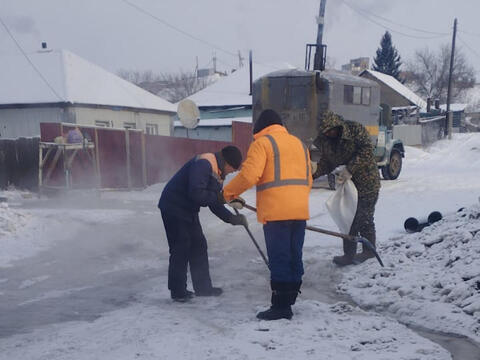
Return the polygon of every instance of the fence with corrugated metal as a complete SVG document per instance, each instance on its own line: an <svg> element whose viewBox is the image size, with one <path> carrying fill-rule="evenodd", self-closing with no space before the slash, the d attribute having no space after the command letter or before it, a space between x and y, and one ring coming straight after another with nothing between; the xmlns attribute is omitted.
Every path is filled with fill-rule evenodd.
<svg viewBox="0 0 480 360"><path fill-rule="evenodd" d="M228 142L180 138L166 136L146 135L142 131L129 129L117 129L82 126L78 126L79 130L88 137L89 141L95 144L96 167L88 166L88 161L81 161L81 155L77 155L71 166L70 180L72 188L90 188L96 183L101 188L121 189L141 188L155 183L167 181L184 163L197 154L207 152L214 152L229 144ZM250 123L232 122L232 144L239 147L245 157L249 145L252 139L252 129ZM76 125L56 123L41 123L41 142L53 142L55 138L73 129ZM59 187L66 186L63 166L60 162L49 179L50 184ZM48 167L48 158L44 166Z"/></svg>

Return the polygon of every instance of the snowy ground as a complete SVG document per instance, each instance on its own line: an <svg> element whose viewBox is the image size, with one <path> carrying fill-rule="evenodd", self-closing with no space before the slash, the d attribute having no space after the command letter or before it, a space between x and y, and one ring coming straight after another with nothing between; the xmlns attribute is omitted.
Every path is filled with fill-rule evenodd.
<svg viewBox="0 0 480 360"><path fill-rule="evenodd" d="M0 359L290 359L294 358L331 359L451 359L450 355L444 348L420 336L400 323L464 335L479 342L479 311L480 227L478 197L480 193L480 135L456 135L453 141L441 141L427 151L408 148L401 177L396 181L383 181L376 217L380 253L386 265L382 270L374 260L356 267L338 269L331 262L331 257L339 253L341 247L338 239L308 232L304 250L305 274L303 291L295 308L293 321L261 322L255 319L256 311L264 309L269 302L268 271L242 228L223 224L206 210L201 213L205 233L208 238L211 272L214 283L224 288L225 294L218 298L197 298L188 304L173 303L166 288L168 252L160 216L155 207L162 185L157 185L140 192L103 193L100 198L93 195L56 200L29 199L12 192L9 196L9 205L0 205ZM310 224L335 229L323 203L332 192L316 188L312 193ZM433 210L441 211L445 219L417 234L406 234L402 227L405 218L426 216ZM255 223L255 214L249 213L252 232L263 246L261 225ZM336 287L350 295L362 308L355 307L335 291ZM254 191L245 195L249 203L254 203ZM457 214L461 206L467 209Z"/></svg>

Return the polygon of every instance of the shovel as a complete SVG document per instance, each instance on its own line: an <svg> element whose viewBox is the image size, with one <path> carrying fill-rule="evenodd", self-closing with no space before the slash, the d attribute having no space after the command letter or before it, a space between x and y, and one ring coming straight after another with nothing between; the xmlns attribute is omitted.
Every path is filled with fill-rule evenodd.
<svg viewBox="0 0 480 360"><path fill-rule="evenodd" d="M254 237L247 225L244 225L245 228L252 241L263 259L267 267L269 268L268 260L267 259ZM239 212L235 207L234 209L235 212L238 216Z"/></svg>
<svg viewBox="0 0 480 360"><path fill-rule="evenodd" d="M345 240L350 241L357 243L362 243L363 246L374 253L375 256L382 267L385 267L380 257L375 248L368 239L361 236L353 236L319 228L313 226L307 225L306 228L308 230L333 236L339 237ZM252 211L256 212L257 210L255 207L245 204L244 207Z"/></svg>

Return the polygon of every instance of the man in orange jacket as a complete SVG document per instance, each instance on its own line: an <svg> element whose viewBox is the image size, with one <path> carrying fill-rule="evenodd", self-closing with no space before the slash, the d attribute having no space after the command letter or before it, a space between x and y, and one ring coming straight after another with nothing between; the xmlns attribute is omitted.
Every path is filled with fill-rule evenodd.
<svg viewBox="0 0 480 360"><path fill-rule="evenodd" d="M309 194L312 184L312 178L309 153L304 144L296 137L288 133L280 117L275 111L268 109L261 113L253 129L254 140L248 151L247 158L243 164L240 172L224 187L223 194L225 201L231 201L235 199L246 190L255 185L257 192L257 217L259 222L263 224L264 233L270 268L272 296L270 309L257 314L257 318L267 320L275 320L283 318L290 319L293 315L291 307L295 302L301 286L303 272L302 253L305 233L306 221L309 217Z"/></svg>

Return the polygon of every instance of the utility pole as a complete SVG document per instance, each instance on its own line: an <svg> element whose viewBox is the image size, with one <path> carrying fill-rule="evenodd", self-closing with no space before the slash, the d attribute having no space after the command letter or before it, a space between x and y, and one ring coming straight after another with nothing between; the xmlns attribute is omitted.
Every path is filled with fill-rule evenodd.
<svg viewBox="0 0 480 360"><path fill-rule="evenodd" d="M196 56L196 65L195 72L195 76L198 80L198 73L199 67L198 56Z"/></svg>
<svg viewBox="0 0 480 360"><path fill-rule="evenodd" d="M316 47L316 51L314 59L314 70L319 70L324 71L324 66L323 61L324 55L323 51L324 51L322 40L323 35L324 21L325 10L326 4L326 0L321 0L320 4L319 15L317 19L318 28L317 35Z"/></svg>
<svg viewBox="0 0 480 360"><path fill-rule="evenodd" d="M452 139L452 130L453 120L451 110L450 112L451 94L452 81L454 62L455 46L457 27L457 17L454 20L454 26L452 39L452 43L450 63L449 78L448 82L447 103L447 122L446 131L448 129L448 139Z"/></svg>
<svg viewBox="0 0 480 360"><path fill-rule="evenodd" d="M215 75L217 72L216 64L217 60L216 54L214 51L213 58L213 68Z"/></svg>

